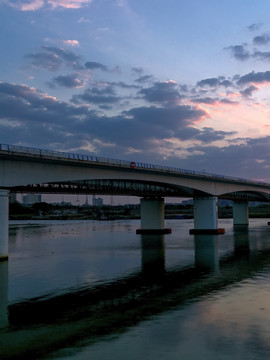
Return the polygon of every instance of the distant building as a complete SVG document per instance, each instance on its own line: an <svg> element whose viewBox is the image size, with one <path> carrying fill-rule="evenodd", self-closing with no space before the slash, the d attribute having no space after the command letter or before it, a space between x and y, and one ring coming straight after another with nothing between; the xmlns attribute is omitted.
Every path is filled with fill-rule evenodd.
<svg viewBox="0 0 270 360"><path fill-rule="evenodd" d="M84 207L88 207L89 206L88 197L87 195L86 198L85 203L81 206Z"/></svg>
<svg viewBox="0 0 270 360"><path fill-rule="evenodd" d="M92 205L95 206L102 207L103 205L103 199L101 198L95 198L95 196L93 196L93 198Z"/></svg>
<svg viewBox="0 0 270 360"><path fill-rule="evenodd" d="M233 206L233 202L231 200L219 199L218 202L218 206L223 207L231 207Z"/></svg>
<svg viewBox="0 0 270 360"><path fill-rule="evenodd" d="M35 203L40 203L42 200L42 195L38 194L28 194L23 196L23 204L26 205L31 205Z"/></svg>
<svg viewBox="0 0 270 360"><path fill-rule="evenodd" d="M182 201L182 205L186 205L184 206L189 205L193 205L193 199L188 199L190 200L184 200Z"/></svg>

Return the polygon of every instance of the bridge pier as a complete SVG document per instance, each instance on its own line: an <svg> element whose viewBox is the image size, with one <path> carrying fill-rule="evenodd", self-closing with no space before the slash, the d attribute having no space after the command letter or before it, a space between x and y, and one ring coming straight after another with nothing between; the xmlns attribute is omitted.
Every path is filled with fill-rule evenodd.
<svg viewBox="0 0 270 360"><path fill-rule="evenodd" d="M234 201L233 204L233 220L234 226L248 227L249 222L248 207L248 202L246 201Z"/></svg>
<svg viewBox="0 0 270 360"><path fill-rule="evenodd" d="M161 234L170 233L172 229L164 228L164 198L141 198L140 204L141 206L141 229L137 229L136 232L138 234Z"/></svg>
<svg viewBox="0 0 270 360"><path fill-rule="evenodd" d="M0 261L3 260L7 260L8 258L8 241L9 221L9 191L5 190L0 190Z"/></svg>
<svg viewBox="0 0 270 360"><path fill-rule="evenodd" d="M222 228L218 228L218 219L217 200L217 196L211 196L207 197L194 198L193 206L194 208L194 229L190 229L190 234L222 234L226 231Z"/></svg>

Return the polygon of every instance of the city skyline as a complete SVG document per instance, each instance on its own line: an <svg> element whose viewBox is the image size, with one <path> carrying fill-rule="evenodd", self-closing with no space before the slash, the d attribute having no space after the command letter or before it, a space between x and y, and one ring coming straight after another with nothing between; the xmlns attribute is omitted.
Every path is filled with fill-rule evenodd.
<svg viewBox="0 0 270 360"><path fill-rule="evenodd" d="M270 2L263 0L259 4L249 0L229 0L223 3L212 0L197 1L125 0L1 0L1 41L3 48L1 53L0 102L0 143L27 146L153 163L270 182L269 176L270 114L269 92L270 74L269 64L270 54L270 26L268 22Z"/></svg>

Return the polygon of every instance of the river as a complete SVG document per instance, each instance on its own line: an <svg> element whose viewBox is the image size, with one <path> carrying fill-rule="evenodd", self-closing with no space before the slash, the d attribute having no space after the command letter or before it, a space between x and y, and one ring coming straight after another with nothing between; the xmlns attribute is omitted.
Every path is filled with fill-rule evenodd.
<svg viewBox="0 0 270 360"><path fill-rule="evenodd" d="M10 221L9 246L9 261L0 263L0 359L21 359L116 360L198 359L203 360L266 359L270 357L270 228L267 224L268 219L250 219L249 229L234 229L231 219L219 220L219 227L225 227L225 235L189 235L189 229L193 227L193 220L166 220L166 227L172 228L172 233L167 235L137 235L135 230L141 226L138 220L114 221Z"/></svg>

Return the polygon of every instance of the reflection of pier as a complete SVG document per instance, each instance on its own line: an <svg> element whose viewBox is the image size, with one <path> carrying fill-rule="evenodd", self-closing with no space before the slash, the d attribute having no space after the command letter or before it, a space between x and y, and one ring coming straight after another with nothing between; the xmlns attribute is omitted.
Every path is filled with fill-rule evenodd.
<svg viewBox="0 0 270 360"><path fill-rule="evenodd" d="M195 235L195 263L197 267L212 270L218 272L219 268L219 264L218 243L218 236L216 235Z"/></svg>
<svg viewBox="0 0 270 360"><path fill-rule="evenodd" d="M142 271L131 275L127 278L119 279L105 285L88 288L81 288L62 295L40 298L8 305L9 323L14 330L9 332L1 331L0 344L0 352L1 358L10 357L34 359L39 358L51 351L58 350L68 343L71 347L84 337L91 338L98 340L98 336L121 331L128 327L133 326L149 317L198 298L207 294L214 290L219 290L251 276L269 264L270 260L270 251L256 251L250 252L246 233L235 233L235 246L233 251L222 258L218 256L218 245L216 236L195 237L195 265L178 270L166 271L164 243L162 235L155 239L146 235L142 239ZM8 276L6 269L1 268L3 279ZM201 242L209 249L205 252ZM6 294L4 297L2 304L6 303ZM6 313L3 305L1 311Z"/></svg>
<svg viewBox="0 0 270 360"><path fill-rule="evenodd" d="M7 308L8 304L8 263L6 262L1 262L0 260L0 329L8 325L8 312Z"/></svg>

